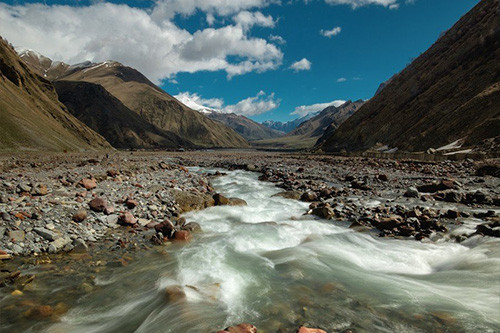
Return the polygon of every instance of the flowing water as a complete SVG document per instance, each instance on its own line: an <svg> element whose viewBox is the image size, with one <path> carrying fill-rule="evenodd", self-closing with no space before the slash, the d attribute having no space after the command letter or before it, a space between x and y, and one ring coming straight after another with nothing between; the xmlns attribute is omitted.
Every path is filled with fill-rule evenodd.
<svg viewBox="0 0 500 333"><path fill-rule="evenodd" d="M497 239L474 237L460 244L445 240L425 243L409 240L383 239L367 233L353 232L346 223L321 220L303 215L308 205L301 202L271 196L281 190L271 184L257 181L258 174L235 170L213 181L214 188L228 197L237 197L247 201L247 207L214 207L185 215L187 220L199 222L203 230L187 245L175 244L167 248L168 255L161 255L154 251L124 267L98 274L93 281L99 288L82 298L59 322L45 329L50 332L211 332L233 324L249 322L257 326L260 332L291 332L301 324L320 327L330 332L340 332L347 329L361 332L498 332L500 320L500 243ZM169 299L165 290L171 290Z"/></svg>

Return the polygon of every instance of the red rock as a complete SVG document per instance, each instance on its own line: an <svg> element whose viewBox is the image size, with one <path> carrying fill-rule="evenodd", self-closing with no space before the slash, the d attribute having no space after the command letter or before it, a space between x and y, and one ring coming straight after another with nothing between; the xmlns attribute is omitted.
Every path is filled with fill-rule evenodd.
<svg viewBox="0 0 500 333"><path fill-rule="evenodd" d="M93 189L97 187L97 181L93 178L85 178L80 181L80 182L83 187L88 190L89 190Z"/></svg>
<svg viewBox="0 0 500 333"><path fill-rule="evenodd" d="M134 200L135 199L128 198L125 203L128 208L131 209L132 209L139 205L138 201Z"/></svg>
<svg viewBox="0 0 500 333"><path fill-rule="evenodd" d="M114 213L115 211L114 207L110 206L106 206L104 210L104 214L106 215L110 215Z"/></svg>
<svg viewBox="0 0 500 333"><path fill-rule="evenodd" d="M178 241L189 241L191 237L191 235L189 231L185 230L179 230L181 231L176 231L174 234L174 239Z"/></svg>
<svg viewBox="0 0 500 333"><path fill-rule="evenodd" d="M236 326L232 326L227 328L223 331L221 332L238 333L257 333L257 328L253 325L247 323L243 323Z"/></svg>
<svg viewBox="0 0 500 333"><path fill-rule="evenodd" d="M125 226L132 226L136 224L136 219L131 213L127 212L121 215L120 216L118 220L118 224Z"/></svg>
<svg viewBox="0 0 500 333"><path fill-rule="evenodd" d="M99 197L90 201L89 204L90 209L96 212L103 212L107 207L107 203L105 199Z"/></svg>
<svg viewBox="0 0 500 333"><path fill-rule="evenodd" d="M73 221L77 222L81 222L85 220L87 217L87 211L83 209L79 209L72 217Z"/></svg>
<svg viewBox="0 0 500 333"><path fill-rule="evenodd" d="M303 326L297 330L297 333L327 333L327 332L321 329L312 328L308 328Z"/></svg>

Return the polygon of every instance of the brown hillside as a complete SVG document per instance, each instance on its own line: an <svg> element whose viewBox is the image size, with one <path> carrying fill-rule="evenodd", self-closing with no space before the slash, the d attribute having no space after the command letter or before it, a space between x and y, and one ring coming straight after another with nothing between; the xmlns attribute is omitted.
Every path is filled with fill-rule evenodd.
<svg viewBox="0 0 500 333"><path fill-rule="evenodd" d="M469 146L477 144L484 139L500 135L500 19L500 0L483 0L464 16L429 49L389 82L385 87L333 133L320 148L326 151L339 151L343 149L350 151L369 149L378 143L408 151L422 151L431 147L436 148L465 137L465 145Z"/></svg>
<svg viewBox="0 0 500 333"><path fill-rule="evenodd" d="M52 151L73 150L91 150L111 148L104 138L99 135L71 115L63 105L58 101L56 93L51 83L36 74L24 64L11 46L4 40L0 38L0 150L18 151L23 150L48 150Z"/></svg>

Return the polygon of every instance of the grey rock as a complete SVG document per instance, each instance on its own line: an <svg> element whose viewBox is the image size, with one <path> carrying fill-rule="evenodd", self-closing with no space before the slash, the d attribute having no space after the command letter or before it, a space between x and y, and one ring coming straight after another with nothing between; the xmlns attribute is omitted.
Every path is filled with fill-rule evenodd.
<svg viewBox="0 0 500 333"><path fill-rule="evenodd" d="M41 236L47 240L51 241L55 241L56 239L60 238L59 234L53 231L40 227L36 227L38 228L34 228L34 231Z"/></svg>
<svg viewBox="0 0 500 333"><path fill-rule="evenodd" d="M11 239L15 241L15 242L19 242L24 240L25 238L25 232L22 230L11 230L13 231L9 231L8 235L10 240Z"/></svg>
<svg viewBox="0 0 500 333"><path fill-rule="evenodd" d="M405 197L412 198L418 198L420 196L418 191L417 188L413 187L409 187L406 191L404 195Z"/></svg>
<svg viewBox="0 0 500 333"><path fill-rule="evenodd" d="M19 192L30 192L32 188L32 187L27 184L28 183L21 183L17 185Z"/></svg>
<svg viewBox="0 0 500 333"><path fill-rule="evenodd" d="M48 251L50 253L56 253L63 249L67 244L71 243L71 239L68 237L62 237L60 238L59 238L49 244Z"/></svg>
<svg viewBox="0 0 500 333"><path fill-rule="evenodd" d="M80 239L75 239L72 244L73 244L73 252L78 253L84 253L88 251L88 247L84 240Z"/></svg>

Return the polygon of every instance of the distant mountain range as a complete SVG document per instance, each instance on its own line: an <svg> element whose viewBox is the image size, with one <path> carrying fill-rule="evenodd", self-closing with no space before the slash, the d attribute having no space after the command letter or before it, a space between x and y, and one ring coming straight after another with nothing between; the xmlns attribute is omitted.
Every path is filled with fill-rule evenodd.
<svg viewBox="0 0 500 333"><path fill-rule="evenodd" d="M181 145L186 146L238 148L250 147L246 140L229 127L219 122L211 120L200 113L189 108L155 85L138 71L114 61L107 61L99 63L87 62L71 66L60 62L55 62L31 50L22 50L20 56L28 65L40 75L54 82L63 81L86 82L102 86L110 95L106 95L101 89L99 95L88 94L84 105L77 105L79 99L71 97L70 88L85 87L81 85L56 85L61 89L65 89L65 102L72 101L70 109L90 126L99 131L110 130L110 127L97 126L94 117L102 119L103 115L92 114L94 110L105 111L102 107L102 99L106 100L107 105L116 105L117 100L121 105L119 109L132 111L141 118L141 121L135 121L133 129L129 127L123 128L119 142L115 141L116 147L125 147L131 144L130 148L176 148ZM130 112L113 112L110 116L116 124L131 124ZM99 132L104 136L110 136L109 132ZM86 85L85 89L92 90L90 86ZM75 95L83 93L74 91ZM116 100L111 100L113 96Z"/></svg>
<svg viewBox="0 0 500 333"><path fill-rule="evenodd" d="M308 120L304 121L296 128L283 137L267 140L253 141L253 145L262 148L298 149L303 149L312 148L319 140L323 138L325 131L329 133L333 132L336 128L350 117L363 105L364 101L360 100L354 102L348 101L337 107L332 105L326 108Z"/></svg>
<svg viewBox="0 0 500 333"><path fill-rule="evenodd" d="M432 47L416 59L406 68L395 76L371 99L327 138L317 146L326 152L351 151L361 151L376 147L384 147L388 150L425 151L429 148L438 148L454 142L460 142L461 149L483 144L483 140L500 137L500 0L485 0L480 2L451 28L443 34Z"/></svg>
<svg viewBox="0 0 500 333"><path fill-rule="evenodd" d="M58 101L56 91L50 82L39 76L22 61L12 47L0 37L0 150L23 151L35 150L58 151L75 151L111 149L109 143L101 136L73 116L62 103Z"/></svg>
<svg viewBox="0 0 500 333"><path fill-rule="evenodd" d="M296 128L302 123L312 118L320 113L322 111L317 111L319 112L315 112L311 113L299 118L285 122L284 123L279 121L267 120L261 123L263 125L270 128L284 133L288 133L292 131Z"/></svg>

